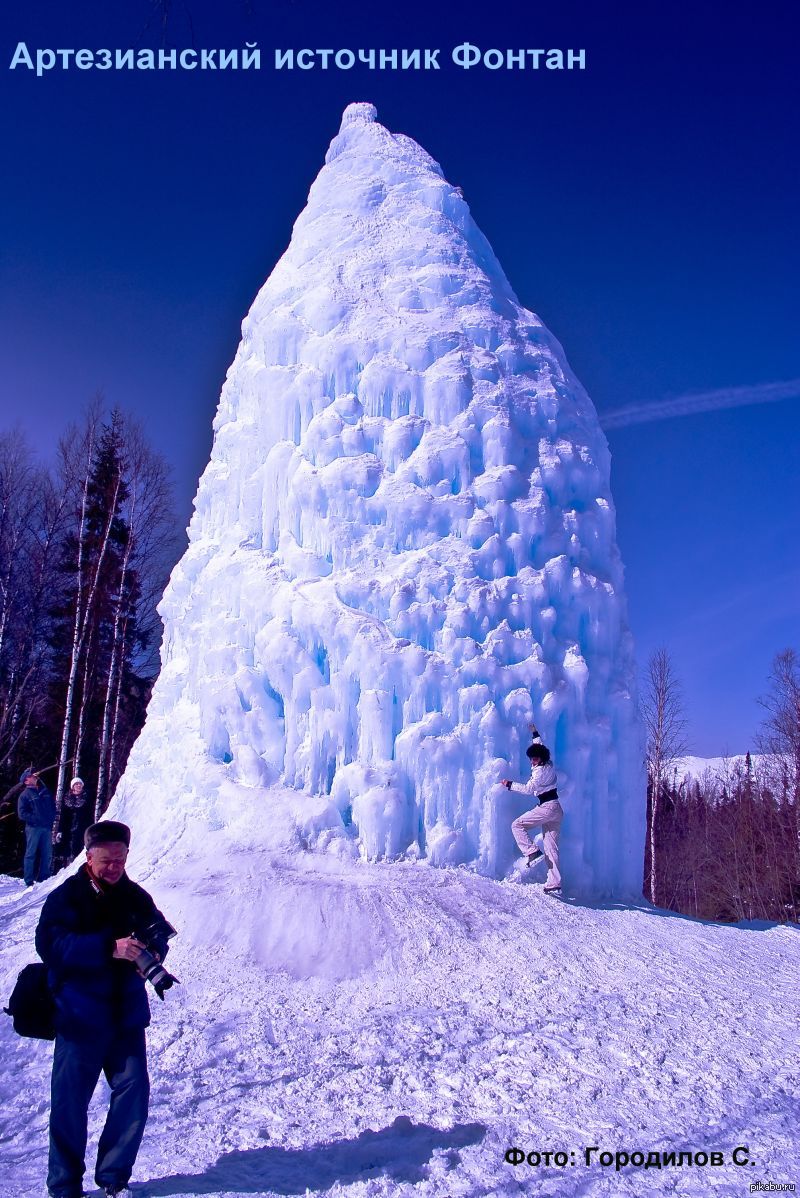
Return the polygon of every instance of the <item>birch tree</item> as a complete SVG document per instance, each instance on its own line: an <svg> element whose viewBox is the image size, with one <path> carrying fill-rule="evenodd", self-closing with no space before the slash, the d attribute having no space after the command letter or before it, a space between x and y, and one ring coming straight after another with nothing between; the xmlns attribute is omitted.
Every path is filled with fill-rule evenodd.
<svg viewBox="0 0 800 1198"><path fill-rule="evenodd" d="M149 680L157 671L157 654L161 629L156 610L176 548L174 518L171 511L171 486L168 468L162 457L151 450L139 426L128 421L125 440L126 470L126 499L122 511L127 531L113 604L113 621L110 658L107 671L99 740L99 757L95 815L99 818L119 777L118 758L122 735L121 721L122 705L126 690L142 686L149 692Z"/></svg>
<svg viewBox="0 0 800 1198"><path fill-rule="evenodd" d="M647 735L646 755L649 799L648 824L648 888L650 900L655 904L658 897L658 840L657 831L661 805L666 793L670 765L678 758L686 754L688 746L686 720L681 686L675 674L669 652L661 647L650 657L643 681L641 707Z"/></svg>
<svg viewBox="0 0 800 1198"><path fill-rule="evenodd" d="M793 649L787 648L774 657L769 678L769 690L759 700L759 704L766 713L757 742L759 751L768 758L772 783L783 790L787 799L794 803L796 813L800 802L800 659Z"/></svg>
<svg viewBox="0 0 800 1198"><path fill-rule="evenodd" d="M73 472L78 495L77 527L70 539L75 549L75 579L71 597L73 609L72 634L68 657L68 665L56 793L56 808L59 815L66 786L66 769L77 706L77 687L104 565L109 548L111 533L116 512L116 501L103 514L98 526L92 527L90 520L95 459L103 429L101 421L102 409L98 399L89 407L84 433L73 458L68 457L62 441L62 470ZM118 469L115 481L117 493L122 485L121 473ZM73 764L76 771L81 767L78 761Z"/></svg>

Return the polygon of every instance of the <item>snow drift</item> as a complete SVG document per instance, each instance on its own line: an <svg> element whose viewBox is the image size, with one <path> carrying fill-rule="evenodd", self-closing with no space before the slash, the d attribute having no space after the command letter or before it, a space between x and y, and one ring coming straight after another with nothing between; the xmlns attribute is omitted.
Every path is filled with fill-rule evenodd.
<svg viewBox="0 0 800 1198"><path fill-rule="evenodd" d="M187 552L176 568L160 608L165 627L163 668L112 812L134 823L143 855L199 820L211 835L235 821L285 850L311 848L346 858L424 857L434 864L467 864L490 877L505 874L516 854L508 826L522 804L499 785L501 777L527 778L528 722L535 721L554 751L564 807L564 877L570 888L588 893L641 892L644 796L634 676L609 480L610 458L595 410L542 321L520 305L458 189L416 142L381 127L371 104L350 104L284 254L243 322L241 344L221 392L211 459L200 482Z"/></svg>

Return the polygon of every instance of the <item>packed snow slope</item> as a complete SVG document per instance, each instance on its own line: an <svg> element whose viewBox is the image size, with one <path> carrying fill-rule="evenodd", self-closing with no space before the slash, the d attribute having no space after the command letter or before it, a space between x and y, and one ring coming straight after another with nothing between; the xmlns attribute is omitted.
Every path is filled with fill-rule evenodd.
<svg viewBox="0 0 800 1198"><path fill-rule="evenodd" d="M644 793L634 677L609 481L610 455L593 406L540 319L520 306L460 193L419 145L380 126L371 104L349 105L285 253L252 305L220 399L211 459L199 485L188 550L176 568L160 609L165 627L163 665L144 728L120 788L116 815L153 826L186 818L225 823L224 786L233 781L269 819L269 785L278 779L298 792L297 842L345 858L425 858L434 864L469 864L483 875L504 876L515 854L508 824L526 805L498 785L502 776L527 779L528 724L534 720L555 754L565 809L564 856L573 889L586 894L641 893Z"/></svg>
<svg viewBox="0 0 800 1198"><path fill-rule="evenodd" d="M544 896L540 885L493 881L464 868L430 869L421 863L356 863L257 844L256 829L245 846L240 826L212 834L208 846L185 836L153 862L134 847L130 875L145 884L180 931L167 963L183 983L154 1006L149 1038L152 1082L151 1116L134 1177L133 1198L327 1195L333 1198L495 1198L534 1193L550 1198L745 1195L753 1182L797 1182L798 1046L797 927L715 927L642 907L560 901ZM15 1038L8 1019L0 1018L0 1198L39 1198L44 1194L51 1045ZM6 996L18 968L33 958L32 935L48 884L28 890L8 878L0 890L0 986ZM618 1173L599 1153L694 1154L662 1169L626 1163ZM108 1093L103 1082L91 1107L88 1190ZM505 1153L511 1148L568 1155L539 1165L505 1163ZM723 1153L724 1165L695 1164L694 1153ZM743 1145L755 1164L738 1166L731 1157Z"/></svg>

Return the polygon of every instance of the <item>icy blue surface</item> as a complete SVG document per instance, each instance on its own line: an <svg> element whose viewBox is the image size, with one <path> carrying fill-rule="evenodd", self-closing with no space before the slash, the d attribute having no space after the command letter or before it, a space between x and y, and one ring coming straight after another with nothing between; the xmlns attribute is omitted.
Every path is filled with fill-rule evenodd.
<svg viewBox="0 0 800 1198"><path fill-rule="evenodd" d="M191 818L225 820L219 788L235 782L268 814L289 788L306 797L292 808L301 847L372 858L421 856L441 865L466 863L491 876L505 875L516 856L508 825L525 804L498 784L501 777L527 778L528 725L534 720L555 756L566 819L562 836L564 884L588 893L641 893L644 809L642 755L609 474L610 458L593 406L540 319L520 306L459 191L415 142L382 128L370 104L350 105L284 255L252 305L220 399L211 460L200 482L187 553L176 569L161 608L165 624L164 668L121 790L130 811L153 783L153 762L169 752L180 775L160 788L165 809Z"/></svg>

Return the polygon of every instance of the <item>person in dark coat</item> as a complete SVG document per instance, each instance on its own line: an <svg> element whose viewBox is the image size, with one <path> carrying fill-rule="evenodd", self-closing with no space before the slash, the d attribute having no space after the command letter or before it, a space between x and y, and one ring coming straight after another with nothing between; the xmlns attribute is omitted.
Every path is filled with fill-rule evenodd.
<svg viewBox="0 0 800 1198"><path fill-rule="evenodd" d="M84 848L83 836L86 828L91 821L91 806L83 780L79 777L74 777L70 784L70 789L63 801L55 840L57 861L63 866L69 864Z"/></svg>
<svg viewBox="0 0 800 1198"><path fill-rule="evenodd" d="M25 769L19 781L24 785L18 801L18 816L25 823L26 847L23 864L23 876L26 887L45 880L50 876L52 864L52 835L56 814L56 807L51 793L33 769Z"/></svg>
<svg viewBox="0 0 800 1198"><path fill-rule="evenodd" d="M145 1037L151 1018L144 980L134 962L144 946L137 936L163 917L148 892L128 878L125 869L131 830L120 822L105 821L91 825L84 834L88 861L46 898L36 932L36 948L48 970L48 980L56 1002L56 1037L52 1070L48 1190L52 1198L80 1198L85 1164L88 1104L102 1071L111 1087L110 1107L98 1147L95 1180L108 1196L125 1191L143 1135L148 1110L149 1090ZM162 960L167 951L167 940L147 938Z"/></svg>

